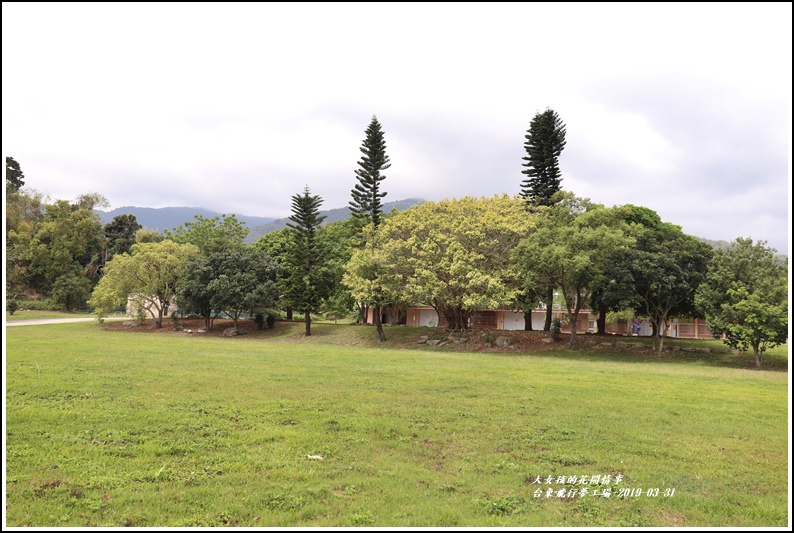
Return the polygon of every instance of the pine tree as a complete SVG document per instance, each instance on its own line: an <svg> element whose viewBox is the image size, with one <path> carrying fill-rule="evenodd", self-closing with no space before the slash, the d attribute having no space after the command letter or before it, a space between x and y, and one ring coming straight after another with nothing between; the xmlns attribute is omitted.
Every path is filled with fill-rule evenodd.
<svg viewBox="0 0 794 533"><path fill-rule="evenodd" d="M530 205L551 206L553 194L560 190L561 177L558 162L558 158L566 143L565 139L566 129L556 112L548 108L543 112L535 115L525 136L526 140L524 146L528 156L521 158L526 162L521 165L527 168L521 172L528 177L522 182L521 197L529 201Z"/></svg>
<svg viewBox="0 0 794 533"><path fill-rule="evenodd" d="M291 237L287 252L289 258L287 267L288 271L284 289L286 300L292 303L294 309L305 314L305 336L311 336L311 313L317 310L330 289L327 273L324 263L327 255L323 247L317 238L317 233L325 216L319 216L319 207L323 201L320 197L311 195L307 185L302 195L292 196L292 215L288 218L293 223L286 223L290 230Z"/></svg>
<svg viewBox="0 0 794 533"><path fill-rule="evenodd" d="M355 217L368 219L378 227L382 217L382 205L381 200L388 193L380 192L379 184L386 178L380 172L391 167L389 158L386 154L386 148L383 131L377 119L374 115L366 131L366 136L360 149L364 155L358 163L360 168L355 171L359 182L351 192L353 200L349 203L350 209Z"/></svg>
<svg viewBox="0 0 794 533"><path fill-rule="evenodd" d="M9 193L17 192L20 188L24 186L24 175L18 162L11 157L6 157L6 192Z"/></svg>
<svg viewBox="0 0 794 533"><path fill-rule="evenodd" d="M528 156L522 158L525 162L522 166L527 167L521 172L528 177L522 182L521 197L528 201L528 207L553 205L552 197L560 190L561 177L558 162L558 158L566 143L565 139L566 129L556 112L548 108L543 112L535 115L525 136L526 141L524 146ZM554 286L548 286L546 290L546 317L544 325L544 331L550 331L552 319L552 303L554 291Z"/></svg>

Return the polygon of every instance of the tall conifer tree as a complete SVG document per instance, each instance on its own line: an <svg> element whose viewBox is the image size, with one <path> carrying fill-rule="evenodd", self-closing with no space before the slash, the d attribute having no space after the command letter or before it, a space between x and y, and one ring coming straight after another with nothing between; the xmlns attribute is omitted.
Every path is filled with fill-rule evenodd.
<svg viewBox="0 0 794 533"><path fill-rule="evenodd" d="M292 303L294 309L305 314L305 336L311 336L311 313L317 310L330 289L325 266L326 254L321 242L317 238L317 233L325 216L319 216L319 208L323 200L318 196L311 196L307 185L302 195L293 195L292 200L292 215L288 218L293 223L287 223L291 236L287 251L288 259L286 268L288 272L284 285L285 299Z"/></svg>
<svg viewBox="0 0 794 533"><path fill-rule="evenodd" d="M561 177L558 162L558 158L566 143L565 137L566 129L556 112L548 108L543 112L535 115L525 136L526 140L524 146L528 156L522 158L525 162L522 166L527 167L521 172L528 177L522 182L521 197L529 201L531 205L551 206L553 194L560 190Z"/></svg>
<svg viewBox="0 0 794 533"><path fill-rule="evenodd" d="M391 167L389 158L386 154L386 146L383 132L377 118L373 115L371 122L365 132L366 136L360 149L363 155L358 164L360 168L354 171L359 181L351 192L352 200L349 205L354 217L366 223L371 221L377 229L382 219L382 205L381 200L388 193L380 191L380 183L387 177L380 172ZM375 322L381 343L386 340L382 325L380 303L376 301L374 310L375 316ZM363 322L366 323L366 304L359 303Z"/></svg>
<svg viewBox="0 0 794 533"><path fill-rule="evenodd" d="M353 200L349 203L350 209L355 217L368 219L378 227L382 217L382 205L381 200L388 193L380 191L380 183L386 178L381 172L391 167L389 158L386 154L386 146L383 132L377 119L374 115L366 131L366 136L360 148L363 156L358 163L360 168L354 171L359 181L351 192Z"/></svg>
<svg viewBox="0 0 794 533"><path fill-rule="evenodd" d="M558 162L558 158L566 143L565 139L566 129L556 112L548 108L543 112L535 115L525 136L526 141L524 146L528 156L521 158L525 161L523 173L528 177L522 182L521 197L528 202L528 207L547 206L553 205L553 195L560 190L561 177ZM554 292L554 287L550 285L546 287L546 317L544 325L544 331L550 331L552 318L552 304Z"/></svg>

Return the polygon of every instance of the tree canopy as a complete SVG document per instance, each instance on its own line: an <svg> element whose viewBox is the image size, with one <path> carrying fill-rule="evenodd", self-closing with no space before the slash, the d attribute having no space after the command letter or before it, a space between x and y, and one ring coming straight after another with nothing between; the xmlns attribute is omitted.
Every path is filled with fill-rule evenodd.
<svg viewBox="0 0 794 533"><path fill-rule="evenodd" d="M663 335L669 319L678 316L690 316L694 311L694 294L704 277L712 252L710 247L691 236L684 234L678 226L668 223L664 223L655 228L639 224L632 224L632 234L636 240L636 245L632 248L618 250L611 254L605 273L609 282L606 286L606 299L615 299L615 293L624 300L624 305L638 311L641 315L649 317L654 325L654 349L660 353L663 347Z"/></svg>
<svg viewBox="0 0 794 533"><path fill-rule="evenodd" d="M194 215L195 221L186 222L172 231L164 230L165 237L177 243L185 244L189 243L198 246L202 254L208 254L222 249L231 244L242 244L249 233L249 229L245 227L245 222L238 221L234 214L228 216L224 215L209 218L199 215Z"/></svg>
<svg viewBox="0 0 794 533"><path fill-rule="evenodd" d="M725 336L725 342L732 347L746 350L752 346L757 369L762 367L762 355L768 347L773 347L786 342L788 334L788 294L787 261L779 262L776 257L776 250L766 247L764 240L753 244L752 239L738 238L731 247L715 251L704 281L698 288L695 298L696 308L706 316L707 325L715 336Z"/></svg>
<svg viewBox="0 0 794 533"><path fill-rule="evenodd" d="M238 319L243 313L259 309L263 310L271 308L277 303L278 297L276 279L279 268L278 264L262 250L242 245L230 245L223 249L198 257L187 263L179 292L179 307L198 307L205 319L205 323L210 330L212 324L209 316L211 311L224 312L233 320L235 329L238 329Z"/></svg>
<svg viewBox="0 0 794 533"><path fill-rule="evenodd" d="M156 243L137 243L133 245L130 254L119 254L106 264L104 276L94 289L89 304L100 318L117 307L125 305L130 297L138 310L151 309L157 329L162 327L162 319L175 296L186 265L189 261L200 254L199 248L191 244L179 244L169 240Z"/></svg>
<svg viewBox="0 0 794 533"><path fill-rule="evenodd" d="M578 349L577 325L579 312L586 305L591 293L605 284L604 271L609 254L616 250L627 249L634 243L627 231L627 225L622 223L613 210L576 197L572 194L562 192L555 195L552 206L540 208L534 227L515 249L514 257L525 278L531 280L535 278L551 283L561 291L569 315L571 331L571 349ZM528 282L529 287L538 283Z"/></svg>
<svg viewBox="0 0 794 533"><path fill-rule="evenodd" d="M387 218L377 230L379 234L371 249L363 251L373 263L372 267L363 266L358 275L359 283L350 283L363 289L372 273L366 269L375 269L380 281L372 286L368 298L364 290L358 294L366 301L375 301L389 294L400 295L402 301L433 306L455 331L467 329L469 320L476 310L497 307L513 301L518 290L511 282L516 274L510 261L510 252L527 229L529 222L520 199L504 196L489 198L466 198L437 202L426 202ZM348 275L356 275L353 269L348 269Z"/></svg>

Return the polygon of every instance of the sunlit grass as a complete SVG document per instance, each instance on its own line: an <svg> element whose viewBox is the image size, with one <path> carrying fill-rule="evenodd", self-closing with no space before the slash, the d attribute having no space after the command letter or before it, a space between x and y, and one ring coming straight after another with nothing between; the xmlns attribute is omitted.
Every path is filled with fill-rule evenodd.
<svg viewBox="0 0 794 533"><path fill-rule="evenodd" d="M748 370L684 360L659 361L652 356L589 350L574 354L562 349L540 355L459 353L450 345L443 348L393 349L377 345L374 328L318 325L309 339L300 337L301 323L236 338L112 331L91 323L6 330L7 520L9 526L709 526L785 526L787 522L787 372ZM547 489L613 489L613 496L544 497ZM420 332L410 327L387 330L395 345L409 346ZM581 476L608 475L609 484L579 484ZM617 497L624 488L643 488L642 496ZM645 495L659 487L660 496Z"/></svg>
<svg viewBox="0 0 794 533"><path fill-rule="evenodd" d="M81 312L48 311L30 310L18 310L12 315L6 311L5 315L6 321L11 322L16 321L38 319L67 318L91 318L93 315Z"/></svg>

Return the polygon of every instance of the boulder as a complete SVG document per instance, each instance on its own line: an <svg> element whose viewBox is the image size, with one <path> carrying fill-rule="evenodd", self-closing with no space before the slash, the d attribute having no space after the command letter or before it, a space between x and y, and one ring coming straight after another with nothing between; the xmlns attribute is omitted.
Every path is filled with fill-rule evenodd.
<svg viewBox="0 0 794 533"><path fill-rule="evenodd" d="M427 345L434 346L438 346L441 342L441 340L434 339L436 340L427 340L426 343Z"/></svg>
<svg viewBox="0 0 794 533"><path fill-rule="evenodd" d="M512 345L512 339L508 337L504 336L499 336L495 339L494 344L498 347L506 347Z"/></svg>
<svg viewBox="0 0 794 533"><path fill-rule="evenodd" d="M420 336L418 341L416 342L419 344L424 344L428 342L429 338L429 337L425 335L421 335L423 336Z"/></svg>
<svg viewBox="0 0 794 533"><path fill-rule="evenodd" d="M125 321L121 324L124 326L129 327L138 327L139 325L140 324L136 321Z"/></svg>
<svg viewBox="0 0 794 533"><path fill-rule="evenodd" d="M239 333L237 329L233 327L228 327L230 328L226 328L223 332L223 336L226 337L235 336L239 334Z"/></svg>
<svg viewBox="0 0 794 533"><path fill-rule="evenodd" d="M627 348L631 346L631 345L632 344L621 341L616 341L615 343L615 347L620 348Z"/></svg>

